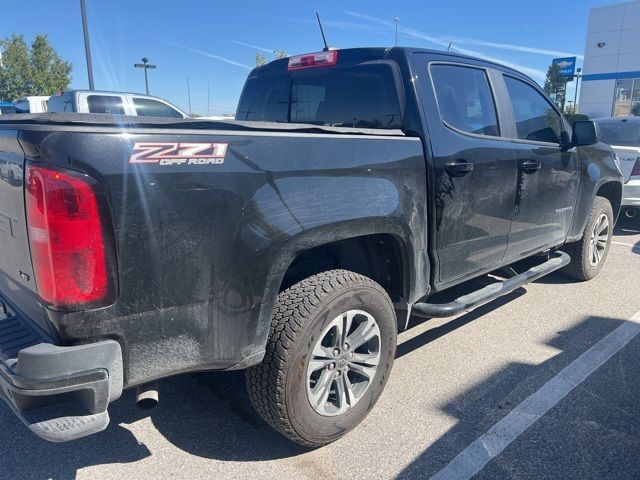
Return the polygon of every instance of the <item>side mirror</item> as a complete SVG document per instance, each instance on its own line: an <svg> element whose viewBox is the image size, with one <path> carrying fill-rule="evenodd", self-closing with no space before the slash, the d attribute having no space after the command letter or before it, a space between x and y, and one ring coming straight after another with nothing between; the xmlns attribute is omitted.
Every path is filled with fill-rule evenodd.
<svg viewBox="0 0 640 480"><path fill-rule="evenodd" d="M599 132L596 124L591 121L581 120L575 122L573 125L573 133L571 142L572 146L586 146L596 144L599 140Z"/></svg>

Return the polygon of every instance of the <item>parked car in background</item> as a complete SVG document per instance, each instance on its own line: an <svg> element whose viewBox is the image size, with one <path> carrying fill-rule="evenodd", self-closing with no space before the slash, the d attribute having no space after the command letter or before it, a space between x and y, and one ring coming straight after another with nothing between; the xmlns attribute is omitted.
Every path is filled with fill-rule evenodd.
<svg viewBox="0 0 640 480"><path fill-rule="evenodd" d="M15 107L13 103L8 101L0 101L0 114L6 114L15 113Z"/></svg>
<svg viewBox="0 0 640 480"><path fill-rule="evenodd" d="M10 185L14 186L18 186L22 184L23 176L23 170L20 166L0 158L0 179L7 181Z"/></svg>
<svg viewBox="0 0 640 480"><path fill-rule="evenodd" d="M624 179L622 206L624 214L629 218L635 217L640 209L640 117L609 117L595 120L599 127L602 142L609 144L613 148L620 160L620 166Z"/></svg>
<svg viewBox="0 0 640 480"><path fill-rule="evenodd" d="M139 94L103 91L79 90L72 90L51 97L49 101L49 112L72 113L118 114L123 115L180 118L188 118L188 115L172 104L158 97Z"/></svg>
<svg viewBox="0 0 640 480"><path fill-rule="evenodd" d="M48 107L47 103L50 97L48 96L28 96L17 100L16 99L13 103L15 109L15 113L45 113L48 111Z"/></svg>

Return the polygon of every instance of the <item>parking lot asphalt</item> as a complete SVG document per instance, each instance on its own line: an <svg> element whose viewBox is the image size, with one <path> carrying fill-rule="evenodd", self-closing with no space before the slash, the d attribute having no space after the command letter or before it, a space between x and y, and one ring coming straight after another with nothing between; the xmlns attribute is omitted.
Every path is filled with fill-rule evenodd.
<svg viewBox="0 0 640 480"><path fill-rule="evenodd" d="M489 451L502 441L502 447L480 465L477 478L599 478L640 478L640 335L631 338L604 358L599 349L640 310L640 219L622 219L617 226L607 262L599 277L587 283L573 283L559 275L548 276L492 303L452 319L412 320L412 328L400 334L397 356L392 375L377 406L358 428L332 445L307 451L272 432L253 411L244 389L242 372L207 373L179 376L160 384L160 406L151 412L137 411L132 390L110 406L111 423L105 432L63 445L44 442L29 432L3 403L0 407L0 478L11 478L127 478L322 479L373 478L456 478L455 462L467 459L478 441ZM583 360L595 351L602 362L539 415L535 416L507 443L501 438L510 419L526 404L565 377L571 368L584 368Z"/></svg>

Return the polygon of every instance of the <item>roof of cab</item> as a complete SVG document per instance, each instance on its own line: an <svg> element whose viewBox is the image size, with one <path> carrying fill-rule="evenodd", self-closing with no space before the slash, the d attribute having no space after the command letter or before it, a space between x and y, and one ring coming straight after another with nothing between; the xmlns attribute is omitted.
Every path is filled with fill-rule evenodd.
<svg viewBox="0 0 640 480"><path fill-rule="evenodd" d="M640 123L640 117L634 116L629 117L605 117L597 118L593 119L594 122L601 123L631 123L633 124Z"/></svg>
<svg viewBox="0 0 640 480"><path fill-rule="evenodd" d="M399 47L360 47L340 49L336 49L339 53L338 62L346 60L348 62L358 62L370 60L385 59L400 51L408 56L415 53L421 53L451 57L455 57L464 60L470 60L498 67L503 70L511 72L530 79L530 77L519 71L502 64L489 60L481 58L448 51L411 47ZM281 59L274 60L262 66L257 67L253 69L250 75L257 73L269 73L278 71L285 62L288 63L288 58L309 53L317 53L315 52L306 52Z"/></svg>

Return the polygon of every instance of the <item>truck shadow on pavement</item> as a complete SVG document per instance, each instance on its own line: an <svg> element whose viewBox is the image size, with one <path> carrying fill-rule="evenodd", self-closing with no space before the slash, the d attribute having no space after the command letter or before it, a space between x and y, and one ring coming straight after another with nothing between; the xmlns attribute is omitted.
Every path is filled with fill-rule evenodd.
<svg viewBox="0 0 640 480"><path fill-rule="evenodd" d="M289 441L273 431L254 412L244 387L244 373L238 372L199 373L171 378L160 383L160 405L149 414L152 425L145 425L139 440L127 427L139 421L149 422L148 413L135 408L135 392L131 389L110 406L111 423L104 432L71 443L53 444L39 439L25 428L4 403L0 403L0 426L5 441L0 451L0 478L75 478L78 470L92 465L135 462L151 456L151 451L144 442L144 438L157 435L154 429L163 437L153 442L166 440L183 451L202 457L228 461L262 461L296 456L309 450ZM458 424L435 442L400 474L401 478L423 477L436 472L450 461L455 455L567 364L623 321L609 318L590 317L569 331L561 332L548 344L563 351L541 365L513 364L491 376L486 382L472 387L443 407L448 414L459 419ZM522 295L526 291L521 288L493 302L398 344L397 357L401 357L477 319L486 313ZM422 323L425 319L413 318L409 327ZM637 401L633 408L639 414Z"/></svg>
<svg viewBox="0 0 640 480"><path fill-rule="evenodd" d="M4 403L0 401L0 424L4 438L9 439L0 450L0 472L7 472L9 478L51 478L60 479L75 478L78 470L93 465L136 462L152 455L145 443L141 443L127 427L149 416L154 428L168 441L181 450L200 457L234 461L253 461L270 460L295 456L309 451L272 431L254 411L244 387L244 371L199 373L174 377L159 383L160 405L152 411L139 411L135 405L135 390L126 390L120 399L109 406L111 421L106 431L72 442L59 444L45 442L29 432ZM502 298L400 344L397 350L398 358L473 321L491 310L524 294L525 290L521 288ZM411 320L409 328L426 321L416 317Z"/></svg>
<svg viewBox="0 0 640 480"><path fill-rule="evenodd" d="M76 477L77 470L92 465L133 462L150 456L150 452L144 444L140 444L129 430L118 424L123 422L130 423L142 417L133 406L131 395L124 395L125 399L114 402L109 409L111 423L105 431L79 440L66 443L49 443L32 434L17 418L4 402L0 402L0 429L4 440L0 449L0 478L13 479L33 478L38 479L71 479Z"/></svg>
<svg viewBox="0 0 640 480"><path fill-rule="evenodd" d="M623 236L636 235L640 234L640 216L636 215L636 217L631 219L623 217L621 214L616 223L614 230L614 235L619 236Z"/></svg>
<svg viewBox="0 0 640 480"><path fill-rule="evenodd" d="M466 314L457 317L437 327L429 329L422 333L406 340L398 344L396 351L396 359L400 358L418 349L439 338L460 328L490 312L512 301L526 293L526 289L521 287L506 295L499 298L488 304L483 305ZM409 323L408 330L429 320L418 316L412 316Z"/></svg>
<svg viewBox="0 0 640 480"><path fill-rule="evenodd" d="M640 448L640 372L637 367L640 362L640 336L638 336L570 393L480 471L478 478L636 478L640 467L640 459L637 454ZM397 475L397 479L431 478L468 446L580 355L625 321L621 319L589 316L567 331L560 331L546 344L562 351L541 364L510 363L501 370L493 373L483 382L471 386L440 408L445 414L457 419L457 423L419 455Z"/></svg>
<svg viewBox="0 0 640 480"><path fill-rule="evenodd" d="M128 425L149 418L153 426L145 427L145 434L155 435L154 428L168 441L181 450L200 457L234 461L253 461L270 460L294 456L309 451L272 431L254 411L244 387L244 371L199 373L174 377L159 383L160 405L152 411L139 411L135 405L135 390L126 390L120 399L109 406L111 422L105 431L70 443L55 444L39 439L24 426L4 403L0 401L0 424L4 439L12 439L0 448L0 473L0 478L51 478L60 479L75 478L78 470L93 465L135 462L151 456L151 450L128 429ZM478 318L492 309L522 295L525 289L519 289L487 306L482 307L400 344L397 351L398 358ZM426 320L418 318L412 318L410 328Z"/></svg>
<svg viewBox="0 0 640 480"><path fill-rule="evenodd" d="M0 403L0 428L5 441L0 449L0 478L75 479L78 470L93 465L136 462L152 455L150 449L137 439L127 426L149 416L153 426L145 427L145 434L157 435L154 428L168 441L180 449L197 456L222 460L253 461L276 459L300 454L307 450L273 432L254 412L244 388L244 373L238 372L201 373L170 378L160 383L160 405L152 411L139 411L135 405L135 390L126 390L120 399L112 403L109 408L111 422L105 431L68 443L55 444L39 439L24 426L4 403Z"/></svg>

